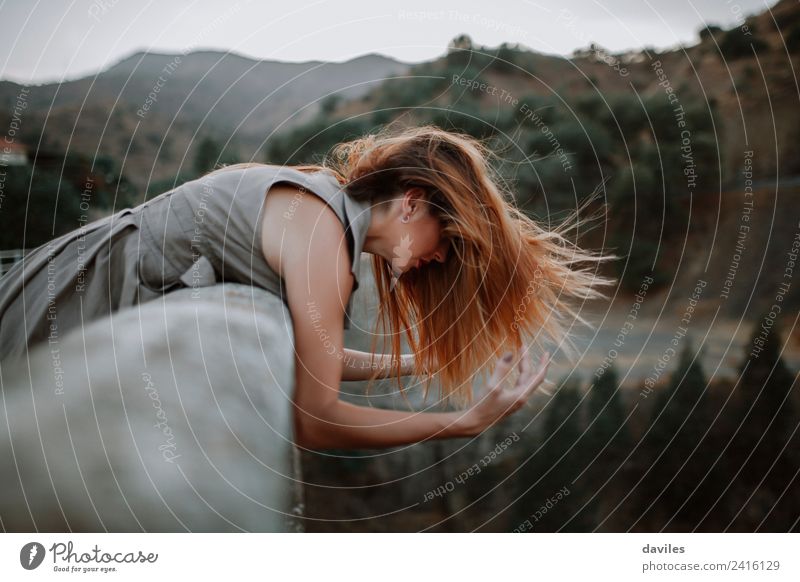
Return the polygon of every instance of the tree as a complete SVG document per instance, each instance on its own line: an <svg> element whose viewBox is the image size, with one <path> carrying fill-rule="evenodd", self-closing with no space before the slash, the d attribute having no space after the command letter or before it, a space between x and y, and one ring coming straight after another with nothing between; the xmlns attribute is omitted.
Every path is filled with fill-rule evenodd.
<svg viewBox="0 0 800 582"><path fill-rule="evenodd" d="M699 36L701 41L711 38L719 37L724 31L720 26L714 25L713 24L705 27L701 28L699 32Z"/></svg>
<svg viewBox="0 0 800 582"><path fill-rule="evenodd" d="M473 42L470 36L466 34L460 34L452 39L448 45L448 52L456 50L466 50L471 51L473 48Z"/></svg>
<svg viewBox="0 0 800 582"><path fill-rule="evenodd" d="M739 370L739 384L735 394L732 418L737 428L732 440L731 453L727 459L732 474L738 473L735 484L738 494L733 504L737 511L746 509L736 519L736 529L751 531L764 519L760 531L787 531L800 515L800 503L795 495L784 493L796 487L796 474L800 465L797 452L797 426L800 421L793 400L793 389L796 377L786 366L781 356L782 344L779 331L779 320L764 312L757 321L746 348L747 352ZM782 507L776 506L783 495Z"/></svg>
<svg viewBox="0 0 800 582"><path fill-rule="evenodd" d="M33 171L33 166L6 167L4 190L5 199L0 214L0 248L5 249L34 248L81 226L83 212L80 207L80 192L67 180L58 174L40 170Z"/></svg>
<svg viewBox="0 0 800 582"><path fill-rule="evenodd" d="M626 415L620 395L618 375L616 368L613 364L595 382L589 394L588 402L589 424L588 434L589 448L591 456L601 455L596 462L600 466L612 469L611 465L625 456L627 448L630 444L630 436L628 428L625 424Z"/></svg>
<svg viewBox="0 0 800 582"><path fill-rule="evenodd" d="M761 52L767 49L768 45L762 40L755 35L755 28L751 25L749 30L746 32L740 27L736 27L726 32L719 44L719 48L722 54L725 59L733 60L746 57L751 57L754 53Z"/></svg>
<svg viewBox="0 0 800 582"><path fill-rule="evenodd" d="M700 363L701 352L695 352L690 341L688 337L680 354L677 368L672 374L667 389L658 395L651 422L652 426L645 444L650 470L643 487L643 508L652 506L653 518L659 518L659 523L651 523L651 527L667 527L684 531L693 527L701 520L709 505L708 500L698 500L699 486L706 477L713 459L712 443L706 436L712 419L708 409L707 382Z"/></svg>
<svg viewBox="0 0 800 582"><path fill-rule="evenodd" d="M446 61L449 66L465 66L469 64L474 54L474 49L471 37L465 34L462 34L452 39L448 45L447 50Z"/></svg>
<svg viewBox="0 0 800 582"><path fill-rule="evenodd" d="M201 141L197 148L194 158L193 169L197 175L201 175L213 169L219 163L222 152L222 146L211 137L204 137Z"/></svg>
<svg viewBox="0 0 800 582"><path fill-rule="evenodd" d="M800 24L797 24L791 27L785 37L785 43L789 52L794 53L800 52Z"/></svg>
<svg viewBox="0 0 800 582"><path fill-rule="evenodd" d="M626 423L625 407L621 399L619 381L616 366L612 365L594 383L589 393L587 407L588 417L587 421L586 450L587 463L591 463L587 469L586 480L593 485L589 495L591 506L589 510L594 523L598 523L616 507L621 503L628 490L626 480L629 476L627 468L622 465L629 453L631 445L631 437L629 427Z"/></svg>
<svg viewBox="0 0 800 582"><path fill-rule="evenodd" d="M496 60L492 63L492 68L500 72L513 73L518 70L515 65L519 65L521 51L519 49L518 45L511 45L508 43L502 43L497 49L495 53Z"/></svg>
<svg viewBox="0 0 800 582"><path fill-rule="evenodd" d="M330 116L336 109L342 101L341 95L337 94L333 94L328 96L323 99L320 105L320 111L323 115Z"/></svg>
<svg viewBox="0 0 800 582"><path fill-rule="evenodd" d="M545 441L537 453L521 472L519 483L521 497L517 507L518 524L529 518L533 526L532 531L548 531L583 532L592 529L591 513L584 509L585 497L582 493L586 486L586 478L573 483L586 464L586 440L580 407L581 395L578 381L573 378L561 380L560 387L547 407L543 428ZM522 493L530 487L529 492Z"/></svg>

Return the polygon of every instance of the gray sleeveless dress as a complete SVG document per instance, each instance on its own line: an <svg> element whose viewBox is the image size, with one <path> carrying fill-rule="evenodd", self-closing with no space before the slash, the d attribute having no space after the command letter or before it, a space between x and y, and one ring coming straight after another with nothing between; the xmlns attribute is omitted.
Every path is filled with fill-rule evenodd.
<svg viewBox="0 0 800 582"><path fill-rule="evenodd" d="M343 224L354 278L353 292L359 287L361 255L371 215L369 202L355 202L328 171L306 173L287 166L263 165L222 171L187 182L134 208L127 208L55 239L31 251L0 279L0 360L24 357L29 346L45 341L54 344L67 331L121 308L156 298L167 292L186 287L199 287L229 281L261 287L278 295L288 304L283 279L269 267L261 251L261 230L265 193L274 183L289 182L321 197L332 209ZM345 329L351 328L352 294L346 307Z"/></svg>

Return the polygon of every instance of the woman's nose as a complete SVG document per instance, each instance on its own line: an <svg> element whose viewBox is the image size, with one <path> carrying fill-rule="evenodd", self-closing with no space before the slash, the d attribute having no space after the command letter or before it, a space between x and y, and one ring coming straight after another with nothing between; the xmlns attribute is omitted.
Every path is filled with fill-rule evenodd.
<svg viewBox="0 0 800 582"><path fill-rule="evenodd" d="M427 263L433 260L443 263L445 262L448 253L449 245L448 241L446 241L440 245L440 246L433 254L422 258L423 263Z"/></svg>
<svg viewBox="0 0 800 582"><path fill-rule="evenodd" d="M449 240L444 240L440 247L436 252L434 256L434 260L444 263L447 257L449 248Z"/></svg>

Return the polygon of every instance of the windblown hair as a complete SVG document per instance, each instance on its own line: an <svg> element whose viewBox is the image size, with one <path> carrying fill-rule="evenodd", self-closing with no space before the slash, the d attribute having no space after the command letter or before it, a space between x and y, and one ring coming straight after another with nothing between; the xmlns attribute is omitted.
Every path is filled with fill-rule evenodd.
<svg viewBox="0 0 800 582"><path fill-rule="evenodd" d="M472 380L476 372L489 372L486 366L507 350L527 349L528 337L536 344L552 343L572 359L577 353L570 334L575 320L593 328L581 315L573 300L585 301L607 297L595 288L614 284L614 280L597 274L599 263L618 257L582 250L566 236L585 222L578 215L596 198L597 191L553 229L545 228L516 208L513 194L502 188L503 181L491 166L492 152L482 141L461 133L446 131L430 124L393 131L389 129L335 145L320 165L294 166L301 171L331 171L353 199L375 203L402 195L411 187L423 188L431 214L441 221L441 236L450 239L451 253L444 263L433 261L404 273L391 288L391 262L378 254L371 257L379 301L372 352L378 337L390 336L392 360L399 361L402 335L415 355L415 373L421 377L426 369L436 369L442 402L472 403ZM430 376L425 383L425 397L430 387ZM404 393L398 370L397 384Z"/></svg>

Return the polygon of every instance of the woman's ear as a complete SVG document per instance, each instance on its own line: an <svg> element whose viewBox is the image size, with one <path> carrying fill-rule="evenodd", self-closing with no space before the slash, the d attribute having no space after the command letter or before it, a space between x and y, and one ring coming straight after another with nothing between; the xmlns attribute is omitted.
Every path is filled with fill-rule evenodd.
<svg viewBox="0 0 800 582"><path fill-rule="evenodd" d="M425 193L423 189L419 187L412 187L407 190L403 198L402 207L403 212L407 214L412 214L415 210L419 210L421 202L424 201L424 195Z"/></svg>

